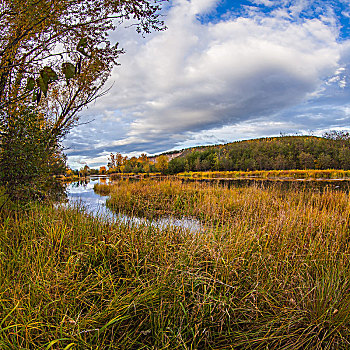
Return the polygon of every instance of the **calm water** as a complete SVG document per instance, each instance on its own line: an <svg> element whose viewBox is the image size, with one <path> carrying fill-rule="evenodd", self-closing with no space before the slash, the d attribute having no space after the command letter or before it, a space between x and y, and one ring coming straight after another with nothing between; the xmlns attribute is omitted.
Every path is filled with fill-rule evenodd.
<svg viewBox="0 0 350 350"><path fill-rule="evenodd" d="M129 224L133 224L140 225L144 224L156 226L162 228L169 226L181 227L193 231L198 231L204 228L197 220L186 218L178 219L171 217L162 218L157 220L150 221L144 218L137 217L115 212L110 209L106 206L106 201L109 196L102 196L94 192L93 188L96 183L108 183L109 179L105 177L90 177L84 181L74 182L68 185L67 189L68 201L68 205L74 206L78 205L84 208L86 212L102 219L110 221L119 221ZM229 179L209 180L203 179L198 181L221 184L230 187L243 187L255 185L260 187L279 186L283 189L289 189L293 188L300 189L310 189L318 191L323 191L327 189L346 191L349 192L350 185L350 181L346 180L332 180L300 181L296 180L286 181L263 180L255 179ZM185 182L190 180L184 179Z"/></svg>
<svg viewBox="0 0 350 350"><path fill-rule="evenodd" d="M180 227L194 231L202 230L201 224L196 220L187 218L179 219L171 217L163 218L156 220L150 221L144 218L137 217L133 216L133 217L113 211L106 206L106 201L109 196L102 196L94 192L94 185L98 183L108 183L110 179L98 177L91 177L85 181L73 182L67 186L68 205L75 206L79 206L84 208L86 212L102 219L112 221L121 221L128 224L138 224L136 225L146 224L164 228L170 226Z"/></svg>
<svg viewBox="0 0 350 350"><path fill-rule="evenodd" d="M96 194L93 189L95 184L107 180L95 177L97 178L86 179L86 181L82 181L70 183L67 188L68 203L73 206L78 205L83 206L87 213L91 213L97 216L105 218L113 219L117 216L109 209L105 205L107 197Z"/></svg>

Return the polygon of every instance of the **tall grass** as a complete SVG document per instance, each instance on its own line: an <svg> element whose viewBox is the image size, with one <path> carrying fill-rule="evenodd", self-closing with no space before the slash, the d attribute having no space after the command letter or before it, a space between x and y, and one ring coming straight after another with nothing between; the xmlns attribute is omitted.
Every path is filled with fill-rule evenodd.
<svg viewBox="0 0 350 350"><path fill-rule="evenodd" d="M210 171L188 172L180 173L176 175L182 178L206 178L211 179L224 178L228 179L243 178L261 178L265 179L272 178L303 179L350 179L350 170L326 169L328 170L314 170L310 169L308 170L267 170L245 171Z"/></svg>
<svg viewBox="0 0 350 350"><path fill-rule="evenodd" d="M205 229L197 232L171 227L160 229L155 226L103 222L88 216L78 210L35 205L24 212L2 213L0 231L0 349L265 349L348 349L350 345L349 197L347 193L327 191L320 193L255 188L231 189L168 181L124 182L103 190L111 195L111 203L117 209L140 214L194 216L203 220Z"/></svg>

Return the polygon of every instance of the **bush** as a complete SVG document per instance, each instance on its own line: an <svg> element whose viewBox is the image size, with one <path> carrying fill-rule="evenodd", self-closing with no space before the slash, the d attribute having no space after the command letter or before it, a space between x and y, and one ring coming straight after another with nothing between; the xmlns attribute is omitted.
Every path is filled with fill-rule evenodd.
<svg viewBox="0 0 350 350"><path fill-rule="evenodd" d="M58 196L63 193L63 188L55 176L65 172L66 168L65 163L65 158L61 151L61 147L59 143L57 135L52 133L52 129L45 118L36 112L26 109L15 116L2 118L1 123L0 166L0 184L5 190L10 200L15 201L41 200L48 197Z"/></svg>

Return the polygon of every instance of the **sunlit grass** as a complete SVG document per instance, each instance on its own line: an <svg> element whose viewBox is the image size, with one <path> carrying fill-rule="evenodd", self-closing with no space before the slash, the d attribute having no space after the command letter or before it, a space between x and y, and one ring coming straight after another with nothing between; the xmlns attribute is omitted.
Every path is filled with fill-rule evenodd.
<svg viewBox="0 0 350 350"><path fill-rule="evenodd" d="M275 178L298 179L341 179L350 178L350 170L345 170L329 169L327 170L272 170L250 171L220 171L186 172L177 174L177 176L187 178L233 178L231 179L240 178Z"/></svg>
<svg viewBox="0 0 350 350"><path fill-rule="evenodd" d="M106 223L82 214L79 210L36 205L22 212L2 212L0 231L0 310L1 316L0 349L254 349L349 349L350 336L349 195L343 192L282 191L277 188L263 189L256 187L233 189L167 180L163 181L121 182L111 187L100 187L104 194L111 193L111 203L115 209L147 216L167 215L192 216L202 220L205 229L197 232L171 227L164 229L145 224Z"/></svg>

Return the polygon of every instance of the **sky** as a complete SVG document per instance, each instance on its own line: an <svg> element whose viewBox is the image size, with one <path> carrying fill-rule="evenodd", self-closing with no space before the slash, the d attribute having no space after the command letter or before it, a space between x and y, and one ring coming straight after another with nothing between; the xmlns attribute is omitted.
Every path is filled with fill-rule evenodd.
<svg viewBox="0 0 350 350"><path fill-rule="evenodd" d="M120 65L114 68L106 87L110 88L109 92L81 113L80 125L74 128L64 142L69 165L73 168L81 168L86 164L94 169L107 164L108 154L118 152L130 156L145 153L149 155L200 145L210 145L254 138L284 135L321 135L328 130L350 130L350 0L171 0L161 11L168 30L149 34L142 38L133 28L119 27L110 37L112 42L119 42L126 52L119 59Z"/></svg>

